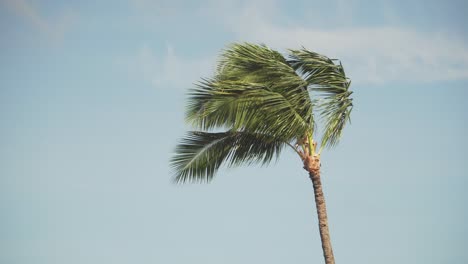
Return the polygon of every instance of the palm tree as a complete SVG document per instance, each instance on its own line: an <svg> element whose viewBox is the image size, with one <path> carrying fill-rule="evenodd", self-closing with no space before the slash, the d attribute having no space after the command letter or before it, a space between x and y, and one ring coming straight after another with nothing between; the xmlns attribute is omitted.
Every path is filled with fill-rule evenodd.
<svg viewBox="0 0 468 264"><path fill-rule="evenodd" d="M171 160L171 165L175 173L175 181L179 183L192 182L210 182L222 164L230 166L258 163L267 164L285 148L291 148L298 154L313 184L323 252L326 264L335 263L330 239L326 208L320 175L320 155L323 149L337 144L345 124L349 120L352 107L351 91L349 91L350 81L346 76L341 63L305 49L290 50L287 57L263 45L245 43L230 45L223 53L217 67L215 77L201 80L190 92L186 114L186 120L198 130L189 132L176 148L175 153ZM318 130L319 125L323 126Z"/></svg>

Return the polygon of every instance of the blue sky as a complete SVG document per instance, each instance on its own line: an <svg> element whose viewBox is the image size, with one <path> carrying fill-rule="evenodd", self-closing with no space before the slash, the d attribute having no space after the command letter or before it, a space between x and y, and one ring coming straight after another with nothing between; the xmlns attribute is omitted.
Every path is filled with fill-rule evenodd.
<svg viewBox="0 0 468 264"><path fill-rule="evenodd" d="M0 0L0 262L18 264L83 263L323 263L312 187L298 159L288 150L273 166L222 169L212 184L177 186L171 184L168 160L179 139L189 127L183 121L185 94L195 81L212 74L218 53L229 43L237 41L264 43L281 51L302 46L341 60L353 84L355 106L352 119L339 146L323 155L323 178L335 255L338 263L468 263L467 193L467 135L468 35L466 16L467 4L463 1L297 1L150 1L146 0L98 1Z"/></svg>

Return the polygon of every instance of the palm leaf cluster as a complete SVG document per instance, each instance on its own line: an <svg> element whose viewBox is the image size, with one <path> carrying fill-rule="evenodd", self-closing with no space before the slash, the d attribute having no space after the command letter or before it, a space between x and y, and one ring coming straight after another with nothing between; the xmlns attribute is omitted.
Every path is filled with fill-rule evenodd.
<svg viewBox="0 0 468 264"><path fill-rule="evenodd" d="M352 104L349 88L350 83L345 74L342 65L322 55L302 49L298 50L290 50L287 57L263 45L244 43L231 45L222 54L214 77L202 80L190 91L185 119L199 131L190 131L178 146L171 160L176 182L195 181L210 181L223 163L232 166L246 163L261 163L266 164L279 155L284 146L292 146L298 139L306 137L312 138L318 133L315 129L317 121L313 116L318 115L324 126L321 138L321 146L333 146L338 142L345 123L349 120ZM219 129L226 132L212 132Z"/></svg>

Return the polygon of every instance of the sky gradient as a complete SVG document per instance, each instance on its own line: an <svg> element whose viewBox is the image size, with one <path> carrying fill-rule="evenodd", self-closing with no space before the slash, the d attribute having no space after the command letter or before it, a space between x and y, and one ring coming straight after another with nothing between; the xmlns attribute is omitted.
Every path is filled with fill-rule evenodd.
<svg viewBox="0 0 468 264"><path fill-rule="evenodd" d="M466 12L468 5L463 1L325 1L214 1L88 1L0 0L0 263L18 264L185 263L323 263L311 183L293 151L286 150L276 164L266 167L222 168L211 185L172 185L168 161L178 141L190 127L184 124L184 109L187 91L202 77L211 77L219 52L230 43L246 41L266 44L283 52L290 48L305 47L341 61L352 82L354 105L352 120L338 146L322 155L323 182L329 216L331 237L337 263L425 264L468 263L467 157L468 35Z"/></svg>

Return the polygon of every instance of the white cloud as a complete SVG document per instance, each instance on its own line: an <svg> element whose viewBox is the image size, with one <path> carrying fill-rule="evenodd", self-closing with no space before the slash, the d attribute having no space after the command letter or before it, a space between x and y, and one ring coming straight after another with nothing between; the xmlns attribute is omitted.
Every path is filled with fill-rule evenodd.
<svg viewBox="0 0 468 264"><path fill-rule="evenodd" d="M40 12L38 8L31 3L26 0L1 0L7 8L11 10L18 16L24 19L30 24L37 30L45 35L50 39L54 40L58 40L62 39L65 33L75 18L74 14L70 12L66 12L62 13L59 17L53 20L49 20Z"/></svg>
<svg viewBox="0 0 468 264"><path fill-rule="evenodd" d="M328 56L341 59L349 75L354 81L361 82L412 81L425 81L463 79L468 79L468 45L462 39L444 32L424 32L406 28L386 26L380 27L356 27L328 30L292 25L285 26L274 24L272 18L277 14L273 12L265 13L257 4L250 4L243 7L239 15L230 17L225 21L227 26L235 34L237 39L244 41L260 42L282 50L303 46Z"/></svg>
<svg viewBox="0 0 468 264"><path fill-rule="evenodd" d="M224 25L226 32L233 35L233 40L264 43L283 52L290 48L298 48L303 47L341 60L349 77L356 83L380 83L397 81L414 82L423 82L468 79L468 43L461 37L442 31L424 31L414 28L397 26L390 21L387 25L373 26L352 26L355 4L338 0L336 14L326 14L327 16L338 15L342 21L337 24L350 23L344 27L337 26L324 28L305 25L290 17L285 16L284 11L275 0L230 1L221 1L208 0L200 4L197 14L205 19ZM169 47L164 57L156 58L147 50L141 50L139 55L144 67L152 69L151 77L154 84L172 83L186 86L204 76L209 76L215 62L215 53L206 58L185 58L178 55ZM393 17L394 10L390 6L382 5L383 15ZM319 21L324 14L315 9L311 16L312 22ZM144 6L149 3L145 0L133 0ZM172 10L166 0L165 8ZM153 65L149 67L151 63L144 60L152 60ZM216 53L224 47L220 47Z"/></svg>

